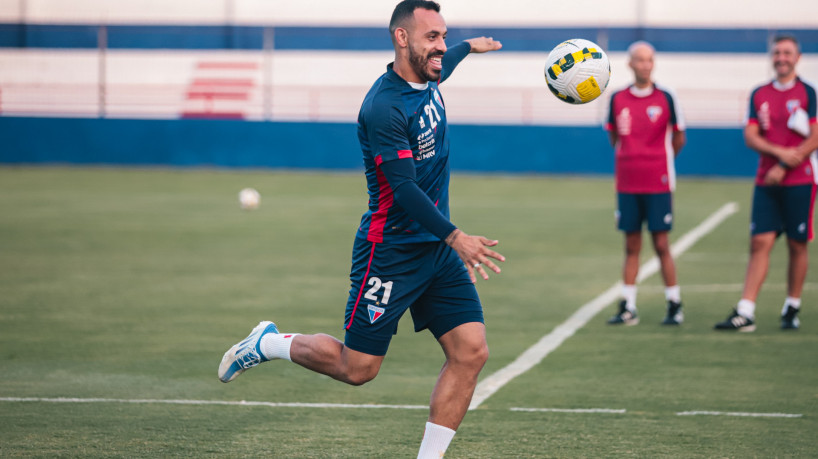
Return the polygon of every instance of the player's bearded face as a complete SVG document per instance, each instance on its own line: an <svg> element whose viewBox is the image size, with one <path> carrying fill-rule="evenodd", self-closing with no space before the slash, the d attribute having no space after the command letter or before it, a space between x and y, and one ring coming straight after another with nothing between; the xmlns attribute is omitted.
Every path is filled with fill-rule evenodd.
<svg viewBox="0 0 818 459"><path fill-rule="evenodd" d="M777 77L787 77L791 75L795 72L795 66L798 61L800 56L797 49L796 45L787 39L776 44L773 49L773 64Z"/></svg>
<svg viewBox="0 0 818 459"><path fill-rule="evenodd" d="M444 53L443 51L436 49L429 50L419 49L414 42L409 44L409 61L412 68L417 75L428 81L435 81L439 80L441 72L441 59Z"/></svg>

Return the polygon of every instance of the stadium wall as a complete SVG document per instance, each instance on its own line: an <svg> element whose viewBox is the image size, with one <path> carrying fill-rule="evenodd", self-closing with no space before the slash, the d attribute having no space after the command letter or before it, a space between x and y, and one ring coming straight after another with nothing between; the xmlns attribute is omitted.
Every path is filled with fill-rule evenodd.
<svg viewBox="0 0 818 459"><path fill-rule="evenodd" d="M0 121L0 135L6 142L0 153L0 162L8 164L57 164L256 168L294 168L360 170L363 166L354 123L254 122L234 120L152 120L29 118L2 117ZM499 173L554 173L610 175L613 171L613 157L606 133L598 127L451 125L452 166L456 171ZM685 175L750 176L754 173L757 156L744 146L740 129L690 129L688 146L677 159L677 173Z"/></svg>
<svg viewBox="0 0 818 459"><path fill-rule="evenodd" d="M388 61L391 47L383 28L395 2L360 0L355 6L326 0L279 1L253 0L0 0L0 164L44 163L350 169L362 167L353 122L363 94ZM500 4L487 0L440 0L450 27L450 41L486 33L504 41L505 51L465 62L445 88L456 169L472 171L611 174L613 167L611 150L601 126L606 100L569 108L544 91L541 65L549 48L566 38L583 36L597 40L610 54L613 71L611 91L629 82L624 49L635 39L648 39L658 47L657 80L677 90L688 121L688 144L676 163L679 174L747 176L754 172L756 156L743 145L740 127L749 88L772 76L766 52L771 35L788 30L800 36L805 54L800 67L806 77L818 78L818 3L813 0L780 0L772 10L765 0L668 2L664 0L581 0L559 4L534 0L511 0ZM188 119L191 115L215 118L232 116L240 119Z"/></svg>

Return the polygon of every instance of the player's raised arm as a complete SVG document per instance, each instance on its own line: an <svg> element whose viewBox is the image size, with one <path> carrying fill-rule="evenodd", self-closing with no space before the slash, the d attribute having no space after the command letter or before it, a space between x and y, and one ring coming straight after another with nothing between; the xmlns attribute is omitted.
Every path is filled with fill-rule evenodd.
<svg viewBox="0 0 818 459"><path fill-rule="evenodd" d="M470 53L483 53L498 50L502 48L502 44L498 41L490 37L478 37L465 40L460 43L448 48L442 59L442 71L439 83L445 81L452 73L458 64Z"/></svg>
<svg viewBox="0 0 818 459"><path fill-rule="evenodd" d="M472 53L482 53L499 50L502 48L502 44L499 40L495 40L491 37L478 37L465 40L470 45Z"/></svg>

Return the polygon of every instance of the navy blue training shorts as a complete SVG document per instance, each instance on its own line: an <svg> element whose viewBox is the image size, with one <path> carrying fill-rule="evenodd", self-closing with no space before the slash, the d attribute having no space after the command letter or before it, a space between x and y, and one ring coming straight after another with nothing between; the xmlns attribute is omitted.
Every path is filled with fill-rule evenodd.
<svg viewBox="0 0 818 459"><path fill-rule="evenodd" d="M372 355L385 355L393 335L397 332L398 322L406 310L410 309L416 333L428 328L437 339L457 326L471 322L484 322L482 308L476 289L463 263L455 251L443 242L433 242L401 244L373 243L357 237L353 249L350 279L351 285L345 316L345 345L354 350Z"/></svg>
<svg viewBox="0 0 818 459"><path fill-rule="evenodd" d="M672 204L672 192L653 194L631 193L617 193L618 207L616 214L618 229L627 233L638 232L642 231L643 222L647 221L649 232L662 232L671 230L673 221Z"/></svg>
<svg viewBox="0 0 818 459"><path fill-rule="evenodd" d="M754 190L750 230L752 235L770 232L776 232L777 236L785 232L788 238L797 241L811 241L813 237L813 224L814 202L816 191L816 186L811 184L791 186L766 186L756 185Z"/></svg>

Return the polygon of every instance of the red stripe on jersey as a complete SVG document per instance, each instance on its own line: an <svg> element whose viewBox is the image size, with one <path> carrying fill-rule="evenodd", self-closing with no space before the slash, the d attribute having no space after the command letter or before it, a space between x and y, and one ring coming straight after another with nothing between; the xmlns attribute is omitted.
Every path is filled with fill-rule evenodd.
<svg viewBox="0 0 818 459"><path fill-rule="evenodd" d="M379 186L379 203L377 211L372 213L367 240L374 242L383 242L383 234L389 211L393 205L394 201L394 196L393 191L380 168L376 166L376 173Z"/></svg>
<svg viewBox="0 0 818 459"><path fill-rule="evenodd" d="M808 222L808 241L812 241L814 237L814 206L816 198L816 190L818 186L814 185L812 186L811 201Z"/></svg>
<svg viewBox="0 0 818 459"><path fill-rule="evenodd" d="M398 159L403 159L410 158L414 157L411 150L399 150L397 151ZM376 166L380 166L383 162L383 160L382 155L377 155L374 159Z"/></svg>
<svg viewBox="0 0 818 459"><path fill-rule="evenodd" d="M374 253L376 245L373 241L369 260L366 272L361 282L361 284L357 298L351 314L349 322L346 327L347 331L350 328L354 320L355 314L361 298L362 293L365 287L366 279L368 278L371 267L372 261L374 257Z"/></svg>

